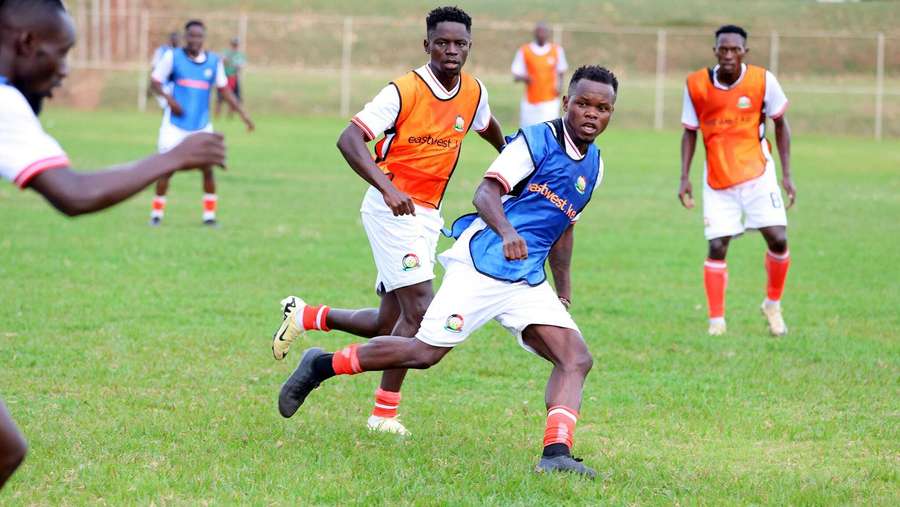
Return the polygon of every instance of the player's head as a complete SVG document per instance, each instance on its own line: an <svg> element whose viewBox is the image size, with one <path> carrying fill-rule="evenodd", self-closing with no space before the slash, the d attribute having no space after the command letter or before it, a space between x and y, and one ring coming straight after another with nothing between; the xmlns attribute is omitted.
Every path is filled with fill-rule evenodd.
<svg viewBox="0 0 900 507"><path fill-rule="evenodd" d="M185 24L185 47L188 52L192 54L197 54L202 50L205 41L206 29L202 21L194 19L189 21Z"/></svg>
<svg viewBox="0 0 900 507"><path fill-rule="evenodd" d="M713 49L719 64L722 69L730 73L739 70L744 56L750 51L746 44L747 40L747 32L741 27L734 25L724 25L715 32L716 44Z"/></svg>
<svg viewBox="0 0 900 507"><path fill-rule="evenodd" d="M74 45L76 36L73 22L61 0L0 0L0 71L27 99L35 113L39 113L43 98L51 96L53 89L60 85L68 73L67 54Z"/></svg>
<svg viewBox="0 0 900 507"><path fill-rule="evenodd" d="M564 118L569 128L579 142L592 143L600 133L604 131L608 124L613 113L617 94L618 84L616 76L609 70L602 66L580 66L571 78L566 96L563 97Z"/></svg>
<svg viewBox="0 0 900 507"><path fill-rule="evenodd" d="M536 24L534 31L534 35L535 41L539 46L543 46L549 39L550 32L548 27L545 22L540 22Z"/></svg>
<svg viewBox="0 0 900 507"><path fill-rule="evenodd" d="M180 34L177 32L171 32L168 37L168 41L169 47L179 47L180 39Z"/></svg>
<svg viewBox="0 0 900 507"><path fill-rule="evenodd" d="M230 40L230 45L233 50L237 50L239 47L240 43L239 38L235 37Z"/></svg>
<svg viewBox="0 0 900 507"><path fill-rule="evenodd" d="M471 17L458 7L441 7L433 10L426 16L426 31L427 37L424 42L425 52L430 54L432 66L448 74L458 74L465 63L471 46Z"/></svg>

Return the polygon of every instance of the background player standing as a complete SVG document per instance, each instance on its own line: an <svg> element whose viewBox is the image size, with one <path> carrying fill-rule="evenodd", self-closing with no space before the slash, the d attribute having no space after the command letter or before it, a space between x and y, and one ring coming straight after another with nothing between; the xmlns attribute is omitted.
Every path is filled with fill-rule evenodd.
<svg viewBox="0 0 900 507"><path fill-rule="evenodd" d="M790 128L785 117L788 101L775 76L764 68L742 63L748 51L746 31L737 26L727 25L717 29L714 52L719 63L714 67L699 70L688 76L684 94L682 121L685 128L681 144L682 166L679 198L686 208L694 207L689 172L694 153L698 128L702 131L706 155L703 191L703 211L706 238L709 242L709 254L704 266L704 279L709 311L709 335L725 334L725 295L727 283L726 255L731 238L749 229L759 229L768 245L764 263L767 274L767 295L761 306L772 335L783 335L788 331L782 316L780 302L790 261L786 232L786 209L795 203L796 193L790 170ZM783 203L765 130L767 116L774 120L776 141L782 168L782 186L789 199L787 206Z"/></svg>
<svg viewBox="0 0 900 507"><path fill-rule="evenodd" d="M284 321L272 339L275 359L283 359L294 339L304 330L340 330L366 338L388 334L410 337L414 335L433 296L434 263L437 244L443 224L440 207L444 192L456 167L464 137L472 128L499 151L504 143L500 125L491 115L486 88L479 80L461 70L471 48L471 17L456 7L443 7L432 10L426 18L425 52L430 55L429 63L397 79L387 86L355 116L339 138L338 147L350 166L370 185L361 207L362 221L372 249L377 270L376 291L382 298L379 309L344 310L305 304L303 300L292 296L282 301ZM385 372L375 398L375 408L367 423L370 429L407 434L397 418L401 386L406 370ZM375 145L375 161L365 144L383 133L384 137Z"/></svg>
<svg viewBox="0 0 900 507"><path fill-rule="evenodd" d="M427 368L435 364L453 348L490 320L496 320L519 339L521 346L554 364L545 392L547 415L539 472L573 472L591 477L596 473L571 455L575 427L581 404L584 381L592 365L592 357L579 330L566 308L571 300L570 262L574 243L574 225L603 176L602 158L593 142L606 128L613 112L618 83L614 75L603 67L580 67L573 75L565 101L565 118L523 128L489 168L473 200L478 213L461 217L453 226L454 246L439 257L447 269L442 285L428 309L415 338L388 336L375 338L362 345L353 344L331 355L318 348L309 348L279 393L279 410L283 417L291 417L320 383L336 375L395 368ZM557 293L546 280L545 264L549 258Z"/></svg>
<svg viewBox="0 0 900 507"><path fill-rule="evenodd" d="M191 134L198 132L212 132L213 128L210 119L210 94L214 85L233 109L238 112L250 132L254 129L254 124L227 86L227 80L221 60L217 55L203 49L206 31L203 22L191 19L185 26L185 46L166 52L152 72L152 85L155 92L165 98L168 106L165 110L159 134L158 149L163 154ZM203 224L212 226L216 225L217 196L214 174L210 167L201 167L203 178ZM164 215L170 175L157 181L156 195L152 202L151 225L159 225ZM173 82L171 92L166 92L163 84L169 81Z"/></svg>
<svg viewBox="0 0 900 507"><path fill-rule="evenodd" d="M233 93L239 103L242 103L240 82L242 69L246 64L246 56L240 49L240 40L236 37L231 39L229 49L223 52L222 57L223 61L223 65L228 82L227 86ZM220 91L217 96L215 112L215 117L219 116L224 98ZM230 112L229 115L235 111L229 107Z"/></svg>
<svg viewBox="0 0 900 507"><path fill-rule="evenodd" d="M99 211L124 200L143 189L158 178L178 170L203 166L223 165L225 161L225 146L221 135L208 133L190 136L167 153L154 155L143 160L92 173L72 172L68 157L57 142L43 130L38 117L43 101L68 75L67 54L76 42L74 23L60 0L1 0L0 5L0 91L0 175L23 189L30 188L42 195L57 209L70 216ZM25 458L26 443L0 400L0 489Z"/></svg>
<svg viewBox="0 0 900 507"><path fill-rule="evenodd" d="M520 123L522 127L559 118L561 87L563 80L563 74L568 68L564 50L560 45L549 42L549 30L545 23L538 23L534 30L534 41L521 46L515 55L511 68L515 81L520 81L526 84L520 107Z"/></svg>

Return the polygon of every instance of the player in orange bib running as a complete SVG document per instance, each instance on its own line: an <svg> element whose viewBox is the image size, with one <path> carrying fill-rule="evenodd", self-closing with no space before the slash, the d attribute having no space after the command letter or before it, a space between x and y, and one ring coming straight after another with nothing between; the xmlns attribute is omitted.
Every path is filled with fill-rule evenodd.
<svg viewBox="0 0 900 507"><path fill-rule="evenodd" d="M515 80L526 84L520 107L520 125L523 127L555 119L559 116L560 106L560 90L564 72L568 69L565 53L561 46L549 41L549 30L545 23L537 23L534 32L535 40L520 47L515 56L511 68Z"/></svg>
<svg viewBox="0 0 900 507"><path fill-rule="evenodd" d="M473 129L499 151L505 144L500 125L491 115L486 88L479 80L461 70L471 49L471 17L456 7L441 7L430 12L426 18L427 35L423 48L430 56L430 62L393 81L357 114L338 139L338 147L350 166L370 185L361 205L362 222L369 240L377 269L376 291L381 297L380 307L357 310L334 309L324 305L307 305L302 299L292 296L282 300L283 323L273 336L273 353L276 359L283 359L293 341L305 330L340 330L366 338L389 334L410 337L414 336L434 295L432 284L437 243L444 222L439 209L443 195L457 164L463 138ZM375 407L368 421L369 429L404 434L409 433L397 418L401 386L406 370L386 371L375 395ZM376 143L374 160L366 145L383 133L383 137Z"/></svg>
<svg viewBox="0 0 900 507"><path fill-rule="evenodd" d="M703 209L706 238L709 242L709 253L704 265L704 279L709 311L709 335L725 334L725 292L727 284L726 254L731 239L749 229L759 229L768 245L764 263L767 274L767 294L761 306L771 333L777 336L786 335L787 329L782 316L780 302L790 261L786 232L786 209L794 204L797 195L790 169L790 128L785 117L788 101L780 85L772 73L763 68L741 63L749 50L746 45L747 35L743 28L728 24L717 30L714 51L719 65L696 71L688 76L684 94L682 122L685 129L682 140L682 167L679 197L686 209L694 207L689 172L695 149L698 128L702 132L706 155L703 190ZM789 199L785 207L777 181L774 163L765 134L767 116L774 121L776 142L782 167L782 186Z"/></svg>

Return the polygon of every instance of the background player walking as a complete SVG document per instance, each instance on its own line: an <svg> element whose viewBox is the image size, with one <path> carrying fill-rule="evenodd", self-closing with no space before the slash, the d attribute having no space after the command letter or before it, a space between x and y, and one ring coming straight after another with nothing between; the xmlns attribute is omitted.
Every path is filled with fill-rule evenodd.
<svg viewBox="0 0 900 507"><path fill-rule="evenodd" d="M160 177L178 170L204 166L224 165L225 148L222 135L206 133L190 136L167 153L155 155L140 161L93 173L77 172L70 169L70 161L58 142L44 131L38 118L44 98L49 97L68 75L67 54L74 45L76 38L74 23L60 0L2 0L0 4L0 89L0 176L13 182L22 189L29 188L40 194L57 209L71 217L101 210L127 199ZM26 454L26 443L0 399L0 489L24 459Z"/></svg>
<svg viewBox="0 0 900 507"><path fill-rule="evenodd" d="M521 46L515 55L511 68L514 79L526 83L525 92L522 98L520 108L520 123L522 127L559 118L561 88L563 81L563 74L568 68L565 53L562 47L555 43L549 42L549 30L545 23L538 23L534 30L534 41Z"/></svg>
<svg viewBox="0 0 900 507"><path fill-rule="evenodd" d="M167 101L159 134L158 148L160 153L165 153L192 133L214 131L210 119L210 100L213 87L217 88L224 99L241 117L250 132L254 129L254 124L229 88L223 65L217 54L203 50L206 33L205 25L200 20L191 20L185 26L184 47L167 51L153 70L151 82L154 91ZM213 170L208 167L201 167L203 178L203 224L213 226L217 225L216 216L217 202L216 187ZM163 219L170 176L165 176L157 182L156 195L152 202L150 225L159 225ZM163 84L171 81L171 89L167 92Z"/></svg>
<svg viewBox="0 0 900 507"><path fill-rule="evenodd" d="M291 417L304 402L308 394L322 382L336 375L397 368L429 368L488 321L496 320L519 339L520 345L554 364L545 392L547 415L543 441L544 448L537 470L541 472L567 471L593 477L596 473L571 455L575 427L581 405L583 384L593 362L581 333L566 309L571 299L570 263L574 241L573 227L603 176L603 163L593 141L606 128L613 112L618 83L614 75L603 67L582 67L574 73L565 100L565 118L523 128L490 166L473 200L478 213L464 216L454 223L453 234L459 240L439 258L447 269L442 285L430 306L415 337L383 336L329 354L318 348L309 348L279 394L279 411L285 417ZM557 293L546 280L545 266L549 258Z"/></svg>
<svg viewBox="0 0 900 507"><path fill-rule="evenodd" d="M499 151L505 142L499 124L491 115L486 88L479 80L462 70L472 45L470 16L454 6L433 9L427 16L424 49L430 56L430 62L397 79L387 86L353 118L338 140L338 147L350 166L370 185L361 207L362 222L369 240L377 270L376 291L382 298L379 309L344 310L306 304L302 299L292 296L282 301L284 321L273 337L273 353L276 359L283 359L294 339L304 330L340 330L366 338L382 335L414 336L433 296L434 263L438 239L444 223L440 210L444 193L457 164L464 137L472 128ZM406 370L385 372L375 398L375 408L367 423L370 429L406 434L407 430L397 419L401 386ZM374 162L366 144L383 133L376 145Z"/></svg>
<svg viewBox="0 0 900 507"><path fill-rule="evenodd" d="M694 207L689 173L696 145L697 129L701 130L706 153L703 189L703 212L706 238L709 242L709 253L704 265L704 279L709 311L709 335L725 334L725 295L728 278L726 256L730 240L748 229L759 229L768 245L764 263L767 274L767 293L761 307L773 335L783 335L788 331L782 316L780 302L790 261L786 232L787 222L785 208L793 205L796 195L790 169L790 128L785 117L788 101L775 76L764 68L742 63L749 50L746 44L747 34L740 26L726 25L717 30L714 50L718 63L715 67L701 69L688 76L684 94L682 121L684 128L681 147L682 165L679 199L686 208ZM776 141L782 168L782 187L790 200L785 207L776 178L774 163L765 134L767 116L774 120Z"/></svg>

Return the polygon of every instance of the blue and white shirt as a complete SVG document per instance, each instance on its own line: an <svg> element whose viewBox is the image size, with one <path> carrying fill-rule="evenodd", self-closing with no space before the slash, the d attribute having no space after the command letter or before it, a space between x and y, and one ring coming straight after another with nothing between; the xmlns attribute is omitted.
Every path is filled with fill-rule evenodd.
<svg viewBox="0 0 900 507"><path fill-rule="evenodd" d="M603 163L597 148L591 145L584 156L580 153L560 119L523 128L497 158L484 176L498 180L507 192L503 199L504 212L510 222L528 244L529 258L521 261L507 261L503 255L501 239L475 214L465 215L453 224L452 236L458 238L454 246L439 256L441 262L446 265L453 261L463 262L473 266L481 273L493 278L513 283L524 282L535 286L546 280L544 266L552 246L572 223L577 220L603 176Z"/></svg>
<svg viewBox="0 0 900 507"><path fill-rule="evenodd" d="M166 107L163 120L163 124L169 124L186 131L198 131L203 129L210 123L210 100L213 87L222 88L227 87L227 79L221 59L214 53L202 52L194 59L190 58L183 48L177 48L165 53L153 70L152 79L159 83L172 82L172 94L183 110L183 114L179 116L172 115L170 108Z"/></svg>

